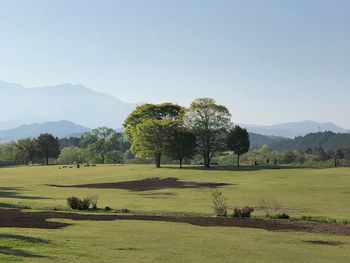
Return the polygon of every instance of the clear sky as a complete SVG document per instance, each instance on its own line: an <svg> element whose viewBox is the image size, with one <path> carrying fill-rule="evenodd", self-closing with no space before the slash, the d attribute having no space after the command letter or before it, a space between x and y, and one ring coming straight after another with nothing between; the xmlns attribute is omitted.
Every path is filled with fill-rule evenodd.
<svg viewBox="0 0 350 263"><path fill-rule="evenodd" d="M350 129L350 1L346 0L238 0L145 0L141 1L91 0L0 0L0 80L19 83L29 87L66 83L81 84L89 88L111 94L127 102L153 102L170 101L187 105L196 97L212 97L229 107L236 122L266 124L310 119L318 121L331 121Z"/></svg>

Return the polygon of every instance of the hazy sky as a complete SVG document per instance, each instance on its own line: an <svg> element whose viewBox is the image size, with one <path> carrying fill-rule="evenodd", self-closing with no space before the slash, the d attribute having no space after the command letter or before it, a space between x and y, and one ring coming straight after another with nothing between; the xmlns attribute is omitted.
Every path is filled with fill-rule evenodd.
<svg viewBox="0 0 350 263"><path fill-rule="evenodd" d="M181 0L106 1L48 0L0 0L0 80L15 82L31 87L66 83L81 84L92 89L111 94L127 102L149 102L172 101L187 105L195 98L209 96L230 108L234 121L248 123L265 124L310 119L318 121L332 121L350 129L350 1L346 0L254 0L229 1Z"/></svg>

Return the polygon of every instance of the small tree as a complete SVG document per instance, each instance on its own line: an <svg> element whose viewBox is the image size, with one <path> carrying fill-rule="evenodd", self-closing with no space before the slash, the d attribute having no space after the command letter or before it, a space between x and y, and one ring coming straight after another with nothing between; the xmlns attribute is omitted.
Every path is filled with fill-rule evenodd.
<svg viewBox="0 0 350 263"><path fill-rule="evenodd" d="M338 149L336 153L336 158L340 160L344 159L345 156L342 150Z"/></svg>
<svg viewBox="0 0 350 263"><path fill-rule="evenodd" d="M45 133L47 134L42 134L37 138L39 152L40 156L45 158L46 162L46 165L50 164L49 163L49 158L58 158L60 151L59 146L59 142L58 138L56 138L51 134Z"/></svg>
<svg viewBox="0 0 350 263"><path fill-rule="evenodd" d="M245 153L249 151L250 146L250 142L249 135L246 129L240 127L240 126L236 125L229 131L227 141L228 148L234 152L237 156L237 167L241 166L240 165L240 156Z"/></svg>
<svg viewBox="0 0 350 263"><path fill-rule="evenodd" d="M115 162L119 159L121 159L119 149L120 151L120 137L117 132L110 128L106 127L100 127L84 134L81 139L80 144L91 152L91 153L96 154L101 158L101 163L105 163L107 158L108 158Z"/></svg>
<svg viewBox="0 0 350 263"><path fill-rule="evenodd" d="M212 191L213 203L213 208L215 212L216 216L227 216L227 211L229 206L228 206L226 197L223 194L223 193L216 189Z"/></svg>
<svg viewBox="0 0 350 263"><path fill-rule="evenodd" d="M196 136L189 130L183 127L174 127L170 132L169 142L167 146L166 153L167 156L179 161L180 168L182 168L182 165L184 158L191 158L195 154L196 144Z"/></svg>

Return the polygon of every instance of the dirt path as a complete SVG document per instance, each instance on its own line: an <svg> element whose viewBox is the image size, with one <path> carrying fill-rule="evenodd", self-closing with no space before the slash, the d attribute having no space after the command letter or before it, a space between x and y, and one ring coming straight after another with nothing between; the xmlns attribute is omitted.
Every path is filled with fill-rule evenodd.
<svg viewBox="0 0 350 263"><path fill-rule="evenodd" d="M230 227L255 228L276 231L292 231L343 235L350 236L350 226L346 225L328 224L322 224L311 222L307 222L283 220L244 219L205 217L171 216L141 215L109 215L87 214L48 212L26 212L15 209L0 209L0 227L38 228L51 229L59 229L71 225L66 223L47 221L47 219L60 219L83 220L103 221L124 220L158 221L163 222L167 222L186 223L198 226L209 227Z"/></svg>

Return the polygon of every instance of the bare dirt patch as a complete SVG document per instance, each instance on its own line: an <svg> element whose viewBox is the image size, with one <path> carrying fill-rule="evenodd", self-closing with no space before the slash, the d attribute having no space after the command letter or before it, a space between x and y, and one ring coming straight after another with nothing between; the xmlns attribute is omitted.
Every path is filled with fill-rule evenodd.
<svg viewBox="0 0 350 263"><path fill-rule="evenodd" d="M175 189L198 188L215 188L225 186L230 184L222 183L213 183L191 182L181 181L177 178L168 177L170 178L159 179L161 178L151 178L142 180L134 181L130 181L111 183L81 184L83 185L70 185L66 186L60 185L48 185L55 187L70 187L83 188L106 189L121 189L133 191L145 191L152 190Z"/></svg>
<svg viewBox="0 0 350 263"><path fill-rule="evenodd" d="M316 240L304 240L303 242L316 245L322 245L339 246L343 245L346 243L339 241L332 241Z"/></svg>
<svg viewBox="0 0 350 263"><path fill-rule="evenodd" d="M60 219L83 220L103 221L124 220L156 221L163 222L185 223L198 226L207 227L230 227L253 228L275 231L294 231L301 232L320 233L350 236L350 226L346 225L328 224L322 224L313 222L309 222L282 220L245 219L229 218L179 216L142 215L125 215L89 214L68 213L50 212L25 212L15 209L0 209L0 227L42 228L47 229L59 229L69 226L70 224L60 222L48 221L48 219Z"/></svg>

